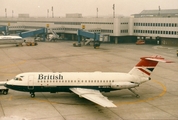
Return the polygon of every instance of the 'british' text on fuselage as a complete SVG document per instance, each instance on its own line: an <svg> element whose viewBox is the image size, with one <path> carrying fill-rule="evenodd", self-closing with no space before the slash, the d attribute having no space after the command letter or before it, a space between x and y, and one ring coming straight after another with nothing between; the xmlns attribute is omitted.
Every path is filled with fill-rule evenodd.
<svg viewBox="0 0 178 120"><path fill-rule="evenodd" d="M53 74L52 75L50 74L46 75L40 74L38 76L38 80L58 80L63 79L63 76L60 74L57 75Z"/></svg>

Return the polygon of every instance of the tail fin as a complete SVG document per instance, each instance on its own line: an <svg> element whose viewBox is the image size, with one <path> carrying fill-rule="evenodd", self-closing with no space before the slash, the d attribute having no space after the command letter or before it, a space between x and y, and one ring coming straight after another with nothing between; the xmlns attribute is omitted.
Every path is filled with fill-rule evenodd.
<svg viewBox="0 0 178 120"><path fill-rule="evenodd" d="M145 77L149 77L158 63L159 62L172 63L172 61L165 60L163 57L159 56L152 56L150 57L143 57L139 58L142 60L129 72L129 74L134 75L142 76Z"/></svg>

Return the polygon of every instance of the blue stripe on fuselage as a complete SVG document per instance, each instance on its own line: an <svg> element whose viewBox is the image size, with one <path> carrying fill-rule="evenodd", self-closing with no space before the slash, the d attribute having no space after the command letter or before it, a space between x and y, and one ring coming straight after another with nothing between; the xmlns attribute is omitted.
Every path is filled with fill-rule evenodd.
<svg viewBox="0 0 178 120"><path fill-rule="evenodd" d="M71 92L69 88L75 87L73 88L84 88L93 89L105 92L109 92L117 89L113 89L108 86L108 87L91 86L21 86L17 85L19 86L15 85L6 85L7 88L19 91L28 92L33 92L31 91L36 92Z"/></svg>

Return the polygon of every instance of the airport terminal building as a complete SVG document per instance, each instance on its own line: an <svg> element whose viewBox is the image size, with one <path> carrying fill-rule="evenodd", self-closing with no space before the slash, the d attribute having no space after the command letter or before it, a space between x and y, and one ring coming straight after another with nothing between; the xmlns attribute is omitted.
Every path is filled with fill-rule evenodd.
<svg viewBox="0 0 178 120"><path fill-rule="evenodd" d="M90 32L95 32L100 33L103 37L103 41L108 41L114 43L133 43L140 39L145 40L147 44L154 44L171 45L178 46L178 9L166 9L164 10L143 10L140 14L135 14L129 17L114 17L116 18L110 17L82 17L82 14L66 14L66 17L60 18L53 17L55 18L46 17L42 18L43 17L37 18L31 17L27 14L20 14L18 18L13 17L0 17L0 25L5 25L9 26L10 33L16 33L20 31L27 31L31 29L36 29L41 27L45 27L53 30L59 35L61 39L72 40L77 40L77 30L82 28Z"/></svg>

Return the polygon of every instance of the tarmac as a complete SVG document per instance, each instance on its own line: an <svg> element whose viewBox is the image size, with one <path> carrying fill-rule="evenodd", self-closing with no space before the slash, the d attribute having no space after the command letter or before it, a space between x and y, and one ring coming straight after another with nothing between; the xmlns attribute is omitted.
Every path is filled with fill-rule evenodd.
<svg viewBox="0 0 178 120"><path fill-rule="evenodd" d="M140 95L140 98L135 97L128 89L106 93L102 93L111 101L119 107L113 108L106 108L98 105L90 101L80 97L73 93L42 93L44 92L36 93L36 98L31 98L29 93L10 90L7 95L0 94L0 120L109 120L132 120L134 119L139 120L144 119L148 120L152 119L177 120L178 118L178 58L176 54L177 47L170 47L158 45L146 45L124 44L120 44L102 43L99 49L95 49L91 46L73 47L73 41L61 41L57 42L39 42L37 46L25 46L21 47L9 46L0 46L0 81L5 81L13 78L18 74L24 72L82 72L102 71L103 72L128 72L137 64L141 57L146 56L159 55L169 60L175 61L172 63L159 63L155 69L151 76L152 80L140 85L135 91Z"/></svg>

